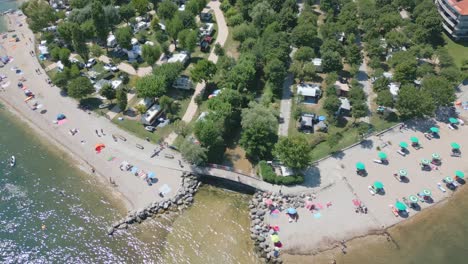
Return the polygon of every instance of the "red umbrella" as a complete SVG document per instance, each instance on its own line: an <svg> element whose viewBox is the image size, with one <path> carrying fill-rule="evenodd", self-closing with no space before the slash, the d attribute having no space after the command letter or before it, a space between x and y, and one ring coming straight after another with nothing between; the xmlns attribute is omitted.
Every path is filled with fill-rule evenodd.
<svg viewBox="0 0 468 264"><path fill-rule="evenodd" d="M360 201L356 199L352 200L352 201L355 206L360 206L361 205L361 201Z"/></svg>
<svg viewBox="0 0 468 264"><path fill-rule="evenodd" d="M268 206L269 206L274 202L270 199L266 199L268 200L265 200L265 204Z"/></svg>

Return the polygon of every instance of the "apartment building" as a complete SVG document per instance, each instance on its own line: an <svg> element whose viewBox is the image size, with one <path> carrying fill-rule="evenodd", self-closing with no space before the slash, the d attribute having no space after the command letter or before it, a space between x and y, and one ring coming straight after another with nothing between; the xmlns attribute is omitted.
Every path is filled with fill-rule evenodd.
<svg viewBox="0 0 468 264"><path fill-rule="evenodd" d="M443 19L443 27L453 38L462 40L463 39L468 39L468 0L435 0L439 12Z"/></svg>

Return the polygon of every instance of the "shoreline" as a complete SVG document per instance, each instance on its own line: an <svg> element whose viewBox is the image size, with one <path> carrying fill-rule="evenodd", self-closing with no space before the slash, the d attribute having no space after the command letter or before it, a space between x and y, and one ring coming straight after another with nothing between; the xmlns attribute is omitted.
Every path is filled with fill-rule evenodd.
<svg viewBox="0 0 468 264"><path fill-rule="evenodd" d="M158 146L145 141L119 128L106 119L93 113L89 114L75 107L78 103L70 98L61 96L58 88L48 85L45 79L49 77L44 72L36 56L26 53L25 50L36 50L32 43L34 36L27 26L24 16L18 16L14 14L7 14L8 27L21 37L20 42L11 42L6 39L2 41L1 53L13 57L13 61L4 66L0 71L8 77L2 84L3 91L0 92L0 100L11 113L25 122L51 145L55 146L69 155L74 165L89 175L95 174L101 183L109 189L109 181L114 181L116 187L111 187L113 195L123 202L127 210L136 210L163 199L156 194L163 184L168 184L170 189L165 198L172 198L180 187L182 170L177 163L177 159L181 159L180 154L168 149L162 149L160 157L150 158L151 150ZM129 172L120 170L118 164L125 161L142 168L141 173L150 171L155 172L159 181L151 187L139 177L132 176ZM21 98L23 92L15 86L19 77L25 77L27 81L23 83L37 96L32 100L44 105L47 112L41 113L31 110L30 105ZM64 113L69 121L62 125L58 125L51 122L57 113ZM102 143L107 145L102 154L96 153L93 146ZM116 133L127 140L115 142L110 135ZM97 137L94 131L96 126L108 134ZM77 136L71 136L68 131L77 127L80 131ZM8 69L17 66L22 72L20 76ZM164 158L165 152L175 156L175 162ZM145 150L135 149L135 144L143 146ZM40 72L33 73L38 66ZM23 27L17 26L21 22ZM96 173L89 173L92 169Z"/></svg>

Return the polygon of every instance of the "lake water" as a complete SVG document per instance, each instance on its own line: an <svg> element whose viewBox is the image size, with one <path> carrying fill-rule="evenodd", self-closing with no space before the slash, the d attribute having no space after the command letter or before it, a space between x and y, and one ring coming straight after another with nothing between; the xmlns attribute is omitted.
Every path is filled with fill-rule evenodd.
<svg viewBox="0 0 468 264"><path fill-rule="evenodd" d="M0 13L2 13L2 12L10 9L14 9L18 8L18 1L12 0L0 0ZM7 25L5 20L3 16L1 17L0 18L0 32L5 32L7 29Z"/></svg>
<svg viewBox="0 0 468 264"><path fill-rule="evenodd" d="M3 109L0 113L0 263L143 263L256 263L249 235L249 222L247 206L249 196L222 190L207 186L202 187L196 196L194 205L174 220L166 217L153 219L112 236L106 234L107 228L114 222L124 216L124 210L117 201L113 200L90 175L86 175L70 166L57 151L53 151L23 126L12 120L12 116ZM7 160L13 154L17 159L17 165L11 169Z"/></svg>

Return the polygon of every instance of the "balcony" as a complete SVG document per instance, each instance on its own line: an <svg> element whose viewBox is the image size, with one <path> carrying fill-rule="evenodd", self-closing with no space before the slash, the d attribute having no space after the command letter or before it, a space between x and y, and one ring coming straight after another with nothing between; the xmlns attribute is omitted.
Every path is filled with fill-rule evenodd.
<svg viewBox="0 0 468 264"><path fill-rule="evenodd" d="M447 7L445 2L443 1L445 0L437 0L437 2L438 6L442 8L452 19L457 20L458 18L459 17L455 14L454 14L452 10Z"/></svg>

